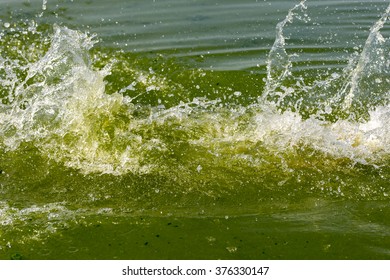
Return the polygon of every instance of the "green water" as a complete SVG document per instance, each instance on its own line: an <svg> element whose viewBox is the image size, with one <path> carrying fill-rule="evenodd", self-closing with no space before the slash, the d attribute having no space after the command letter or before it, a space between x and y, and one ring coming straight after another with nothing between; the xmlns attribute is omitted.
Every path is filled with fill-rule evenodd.
<svg viewBox="0 0 390 280"><path fill-rule="evenodd" d="M385 1L191 1L8 1L0 0L0 259L388 259L390 255L390 187L389 26L390 5Z"/></svg>

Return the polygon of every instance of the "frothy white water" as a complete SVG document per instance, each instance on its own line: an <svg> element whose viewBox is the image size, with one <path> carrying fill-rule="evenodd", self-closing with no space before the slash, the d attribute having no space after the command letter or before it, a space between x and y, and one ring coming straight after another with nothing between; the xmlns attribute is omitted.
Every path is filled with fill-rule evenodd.
<svg viewBox="0 0 390 280"><path fill-rule="evenodd" d="M354 161L364 164L377 164L384 163L384 159L388 157L390 151L388 148L390 132L388 125L390 118L390 107L379 107L370 113L370 121L362 123L346 120L339 120L333 123L321 121L314 116L304 120L297 112L287 111L281 113L277 110L269 110L269 107L259 114L255 116L254 121L257 124L255 128L253 138L263 142L268 147L272 147L277 152L299 149L311 148L336 158L348 158Z"/></svg>

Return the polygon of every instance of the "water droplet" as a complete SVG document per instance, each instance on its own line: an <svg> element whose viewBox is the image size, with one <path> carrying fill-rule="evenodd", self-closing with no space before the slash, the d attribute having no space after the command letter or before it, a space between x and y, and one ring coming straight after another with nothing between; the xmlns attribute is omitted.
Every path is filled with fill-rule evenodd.
<svg viewBox="0 0 390 280"><path fill-rule="evenodd" d="M216 238L212 236L210 236L206 237L207 241L210 242L215 242L216 240Z"/></svg>
<svg viewBox="0 0 390 280"><path fill-rule="evenodd" d="M232 247L226 247L226 249L227 249L229 253L235 253L237 251L237 247L230 246Z"/></svg>

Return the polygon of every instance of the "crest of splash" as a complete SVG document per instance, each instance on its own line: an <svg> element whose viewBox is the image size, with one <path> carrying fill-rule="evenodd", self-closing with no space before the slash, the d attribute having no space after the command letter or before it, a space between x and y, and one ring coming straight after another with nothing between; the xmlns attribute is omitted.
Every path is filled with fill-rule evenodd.
<svg viewBox="0 0 390 280"><path fill-rule="evenodd" d="M276 27L276 37L273 45L268 55L267 62L267 76L265 82L266 82L262 97L262 100L267 100L271 99L273 100L277 97L276 105L279 105L282 100L283 100L284 96L288 94L288 89L285 88L281 89L280 87L283 81L292 75L291 71L292 67L291 57L294 55L289 55L286 51L286 38L284 34L285 27L290 24L292 24L295 18L306 22L310 20L305 12L307 8L306 4L306 0L303 0L288 11L287 15L284 20L278 23Z"/></svg>
<svg viewBox="0 0 390 280"><path fill-rule="evenodd" d="M365 43L363 50L360 55L356 65L346 78L345 86L341 90L341 95L345 97L343 103L343 110L349 111L355 101L360 106L368 106L366 99L374 100L373 105L376 105L383 100L383 96L388 99L390 82L389 73L390 75L390 55L389 57L390 50L389 39L383 37L380 31L383 28L390 16L390 4L384 13L378 21L372 26L368 37Z"/></svg>

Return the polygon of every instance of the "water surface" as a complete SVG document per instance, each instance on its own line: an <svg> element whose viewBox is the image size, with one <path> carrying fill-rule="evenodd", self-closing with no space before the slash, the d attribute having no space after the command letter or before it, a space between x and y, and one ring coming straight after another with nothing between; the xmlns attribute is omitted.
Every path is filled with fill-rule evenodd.
<svg viewBox="0 0 390 280"><path fill-rule="evenodd" d="M390 7L387 1L166 1L8 1L0 0L0 259L387 259L390 253L389 200L390 187L389 26Z"/></svg>

